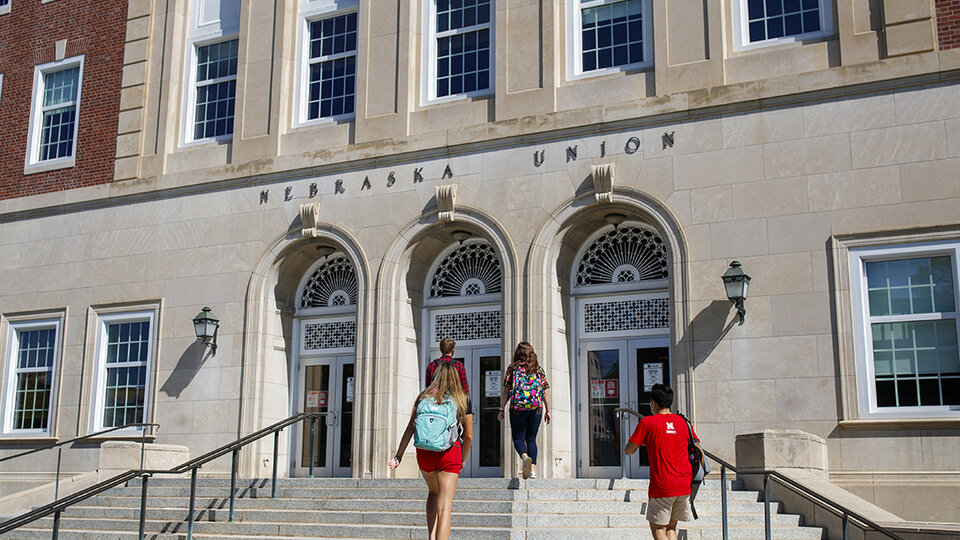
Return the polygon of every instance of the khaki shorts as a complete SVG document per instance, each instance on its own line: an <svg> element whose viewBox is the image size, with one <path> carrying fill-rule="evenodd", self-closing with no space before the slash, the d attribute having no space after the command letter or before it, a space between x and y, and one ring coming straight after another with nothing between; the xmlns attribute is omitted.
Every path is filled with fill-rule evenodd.
<svg viewBox="0 0 960 540"><path fill-rule="evenodd" d="M690 521L692 517L689 501L689 495L674 497L650 498L647 505L646 517L647 521L659 525L668 525L672 520L683 521Z"/></svg>

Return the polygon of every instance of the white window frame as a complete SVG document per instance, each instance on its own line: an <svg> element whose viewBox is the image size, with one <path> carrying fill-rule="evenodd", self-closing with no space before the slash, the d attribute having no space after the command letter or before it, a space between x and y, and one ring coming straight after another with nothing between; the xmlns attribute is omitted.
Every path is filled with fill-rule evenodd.
<svg viewBox="0 0 960 540"><path fill-rule="evenodd" d="M83 77L84 54L66 59L35 66L33 90L27 149L25 160L24 174L28 174L66 168L75 166L78 145ZM79 68L75 109L75 119L73 141L73 145L70 156L46 160L40 160L40 142L42 138L44 78L46 74L73 68Z"/></svg>
<svg viewBox="0 0 960 540"><path fill-rule="evenodd" d="M422 71L421 83L423 88L422 101L423 106L450 102L492 95L495 93L496 73L496 37L495 30L496 0L490 0L490 19L489 23L438 33L436 29L436 21L437 15L436 0L424 0L426 4L424 15L425 40L423 54L424 69ZM485 89L439 97L436 96L437 58L437 43L438 39L461 33L474 32L488 27L490 35L489 86Z"/></svg>
<svg viewBox="0 0 960 540"><path fill-rule="evenodd" d="M5 363L2 409L2 434L7 437L40 436L49 436L53 433L56 420L56 405L59 387L58 383L61 357L62 318L48 318L11 321L9 325ZM50 380L51 387L48 408L47 425L46 429L14 429L13 424L18 373L46 371L46 369L30 368L21 369L17 367L20 345L20 332L45 329L54 329L55 333L53 364L50 368L51 375Z"/></svg>
<svg viewBox="0 0 960 540"><path fill-rule="evenodd" d="M97 313L96 334L96 348L95 369L93 385L91 420L91 432L101 431L113 427L103 425L104 419L105 396L107 368L106 359L106 350L108 338L107 329L109 324L138 322L149 321L150 327L146 370L144 409L142 423L151 422L154 396L153 390L155 369L157 356L157 310L147 309L145 310L102 313ZM143 428L132 428L124 430L118 430L113 434L134 433L139 433Z"/></svg>
<svg viewBox="0 0 960 540"><path fill-rule="evenodd" d="M8 0L6 4L7 5L0 5L0 15L6 14L10 12L13 1L14 0Z"/></svg>
<svg viewBox="0 0 960 540"><path fill-rule="evenodd" d="M917 243L889 246L854 248L849 249L849 272L851 284L851 300L855 346L859 415L861 419L955 418L960 416L960 406L938 406L876 407L875 370L870 326L871 322L914 320L943 320L940 313L899 316L870 317L869 312L865 266L866 262L946 255L951 257L954 282L955 305L960 307L960 239L926 243ZM958 337L960 337L960 317L954 311L954 318L958 326Z"/></svg>
<svg viewBox="0 0 960 540"><path fill-rule="evenodd" d="M360 38L359 33L360 23L358 10L359 0L302 0L300 22L300 37L298 45L298 79L295 98L296 107L294 127L322 124L354 119L358 105L357 79L359 78L359 52ZM354 100L354 112L330 117L319 117L315 119L308 119L309 75L310 64L342 58L356 56L357 75L355 75ZM309 59L310 29L310 24L319 20L346 15L352 12L358 12L358 29L357 48L351 53L343 53L313 60Z"/></svg>
<svg viewBox="0 0 960 540"><path fill-rule="evenodd" d="M833 0L818 0L821 26L821 31L776 38L751 43L749 39L749 21L747 0L731 0L732 8L733 48L734 52L746 51L830 36L834 33L833 22Z"/></svg>
<svg viewBox="0 0 960 540"><path fill-rule="evenodd" d="M567 7L567 67L567 76L568 80L584 79L626 71L631 71L651 68L654 64L653 51L653 35L652 0L643 0L643 29L644 33L643 48L644 61L642 62L584 72L582 65L582 10L605 5L617 3L624 0L567 0Z"/></svg>
<svg viewBox="0 0 960 540"><path fill-rule="evenodd" d="M198 83L197 78L198 48L205 46L239 39L239 33L225 36L217 36L205 39L198 39L190 42L189 60L187 64L187 85L185 109L187 113L184 122L183 136L184 146L198 145L213 142L221 142L233 140L236 124L232 133L213 137L194 138L196 123L196 103ZM235 102L234 123L238 117L236 97L239 92L239 46L238 48L238 71L232 78L238 81L237 91L234 96ZM204 85L210 85L231 80L232 77L223 77L209 81L204 81Z"/></svg>

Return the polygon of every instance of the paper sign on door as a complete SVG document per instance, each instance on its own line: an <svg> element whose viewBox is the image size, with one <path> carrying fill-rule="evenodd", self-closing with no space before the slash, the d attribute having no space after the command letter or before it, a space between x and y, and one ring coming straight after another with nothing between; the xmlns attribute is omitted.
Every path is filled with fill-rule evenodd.
<svg viewBox="0 0 960 540"><path fill-rule="evenodd" d="M346 402L351 403L354 401L354 377L347 377L346 384Z"/></svg>
<svg viewBox="0 0 960 540"><path fill-rule="evenodd" d="M320 391L308 391L306 398L306 408L317 408L318 406L319 395Z"/></svg>
<svg viewBox="0 0 960 540"><path fill-rule="evenodd" d="M501 370L492 370L485 373L484 397L495 397L500 395L501 377Z"/></svg>
<svg viewBox="0 0 960 540"><path fill-rule="evenodd" d="M327 408L328 392L326 391L318 391L318 402L317 406L320 408Z"/></svg>
<svg viewBox="0 0 960 540"><path fill-rule="evenodd" d="M619 398L618 379L595 379L591 381L591 397L594 399L615 398Z"/></svg>
<svg viewBox="0 0 960 540"><path fill-rule="evenodd" d="M644 364L643 370L644 392L651 392L653 384L663 384L664 379L663 375L664 365L661 361L656 363L650 363Z"/></svg>

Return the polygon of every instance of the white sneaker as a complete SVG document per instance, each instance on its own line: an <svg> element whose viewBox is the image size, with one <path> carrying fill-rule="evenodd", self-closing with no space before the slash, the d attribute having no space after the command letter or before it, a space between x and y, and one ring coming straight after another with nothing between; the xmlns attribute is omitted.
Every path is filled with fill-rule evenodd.
<svg viewBox="0 0 960 540"><path fill-rule="evenodd" d="M530 479L536 479L537 477L535 472L531 471L528 477Z"/></svg>

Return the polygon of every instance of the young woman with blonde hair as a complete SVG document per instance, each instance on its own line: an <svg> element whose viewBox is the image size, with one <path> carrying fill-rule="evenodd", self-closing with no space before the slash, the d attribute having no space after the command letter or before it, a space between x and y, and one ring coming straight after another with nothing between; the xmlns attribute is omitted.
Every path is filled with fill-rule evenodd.
<svg viewBox="0 0 960 540"><path fill-rule="evenodd" d="M512 437L516 451L522 460L522 478L536 478L535 467L537 462L538 450L536 439L542 417L548 425L551 421L549 387L544 370L540 367L534 348L527 342L519 342L504 380L498 417L501 422L504 417L504 411L507 401L511 401L510 416Z"/></svg>
<svg viewBox="0 0 960 540"><path fill-rule="evenodd" d="M469 408L468 397L461 385L458 372L451 363L441 363L438 367L432 383L416 397L412 414L395 455L388 463L389 469L395 469L400 463L407 446L417 430L417 415L425 415L427 411L435 411L455 406L456 424L463 429L456 441L449 448L435 451L417 447L417 462L428 488L428 495L426 503L426 517L430 540L447 540L450 534L452 504L460 472L471 447L473 436L472 422L463 422Z"/></svg>

